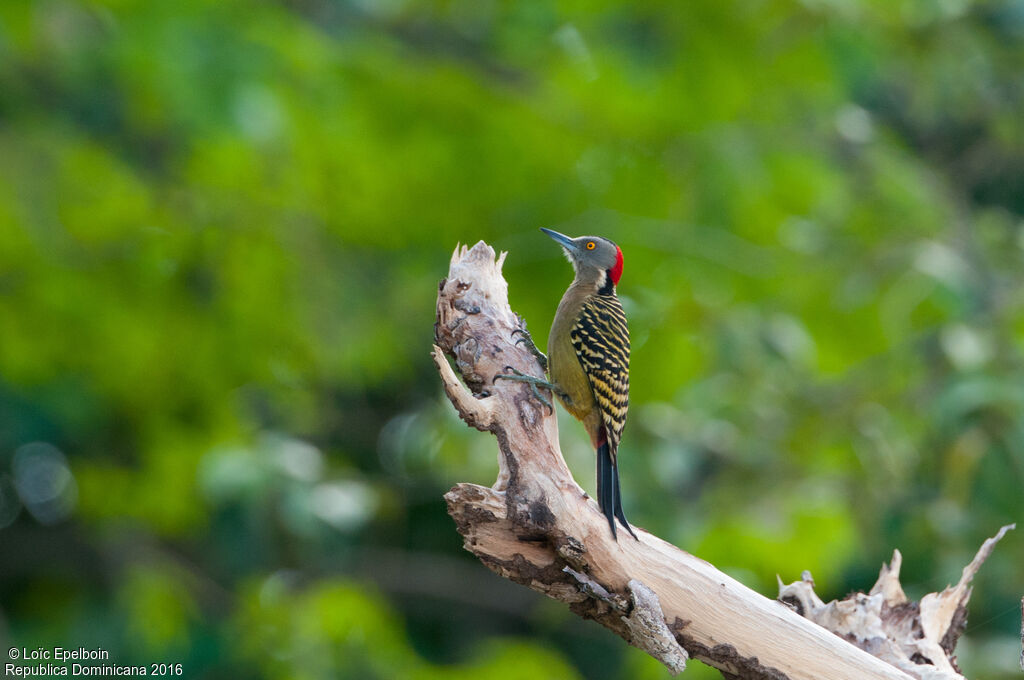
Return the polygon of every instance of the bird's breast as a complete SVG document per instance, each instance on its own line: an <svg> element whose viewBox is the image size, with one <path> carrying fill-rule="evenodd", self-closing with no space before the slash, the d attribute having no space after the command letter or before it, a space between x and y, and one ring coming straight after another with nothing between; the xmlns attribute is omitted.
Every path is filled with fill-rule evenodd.
<svg viewBox="0 0 1024 680"><path fill-rule="evenodd" d="M577 321L582 308L582 297L575 295L571 287L563 298L556 313L549 338L548 356L551 379L566 395L568 399L561 399L567 411L579 420L586 420L595 407L595 400L589 380L580 362L570 337L572 328Z"/></svg>

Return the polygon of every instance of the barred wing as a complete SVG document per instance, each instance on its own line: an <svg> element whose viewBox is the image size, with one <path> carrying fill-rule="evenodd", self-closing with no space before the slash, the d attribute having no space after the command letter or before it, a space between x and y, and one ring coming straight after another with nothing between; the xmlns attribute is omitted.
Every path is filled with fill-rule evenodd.
<svg viewBox="0 0 1024 680"><path fill-rule="evenodd" d="M570 333L570 338L579 360L589 380L605 426L613 462L625 423L628 407L629 371L629 355L630 349L628 328L624 312L616 295L593 295L585 301L579 316Z"/></svg>

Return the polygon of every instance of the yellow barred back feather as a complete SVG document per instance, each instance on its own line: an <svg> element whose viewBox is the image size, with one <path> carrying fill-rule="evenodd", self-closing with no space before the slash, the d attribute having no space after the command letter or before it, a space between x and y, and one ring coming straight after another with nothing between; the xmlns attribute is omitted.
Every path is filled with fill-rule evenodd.
<svg viewBox="0 0 1024 680"><path fill-rule="evenodd" d="M628 411L629 370L630 343L626 318L618 298L613 294L609 295L595 294L586 300L570 333L570 339L579 360L589 380L605 426L611 455L614 461Z"/></svg>

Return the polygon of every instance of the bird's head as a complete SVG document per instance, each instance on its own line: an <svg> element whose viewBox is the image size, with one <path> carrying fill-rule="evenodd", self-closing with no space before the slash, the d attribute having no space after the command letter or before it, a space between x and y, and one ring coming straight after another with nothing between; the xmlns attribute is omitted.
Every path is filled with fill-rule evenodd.
<svg viewBox="0 0 1024 680"><path fill-rule="evenodd" d="M584 236L572 238L550 229L540 228L544 233L561 245L569 260L573 265L578 279L583 278L594 279L599 288L617 285L623 271L623 255L621 250L614 242L599 236Z"/></svg>

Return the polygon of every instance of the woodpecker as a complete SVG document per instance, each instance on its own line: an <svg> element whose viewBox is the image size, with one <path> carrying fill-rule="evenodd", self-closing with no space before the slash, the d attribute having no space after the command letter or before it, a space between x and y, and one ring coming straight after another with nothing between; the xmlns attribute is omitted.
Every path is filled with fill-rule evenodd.
<svg viewBox="0 0 1024 680"><path fill-rule="evenodd" d="M622 250L610 240L595 235L572 238L552 230L541 228L543 232L561 245L575 271L574 280L564 294L555 314L548 342L548 358L541 354L525 330L522 338L548 369L550 382L518 373L496 377L531 383L535 393L545 404L550 405L536 390L537 385L550 388L569 413L582 422L596 451L598 503L616 539L616 519L637 539L622 510L617 463L617 453L628 410L629 369L630 342L626 318L615 290L623 270Z"/></svg>

